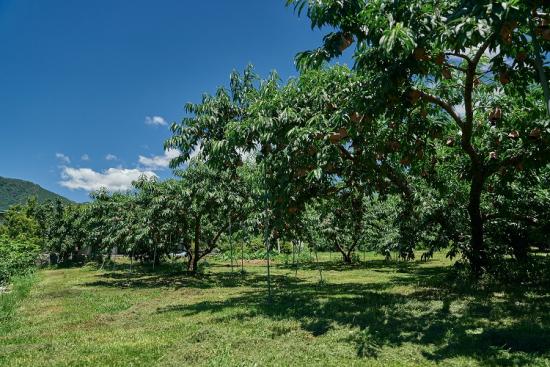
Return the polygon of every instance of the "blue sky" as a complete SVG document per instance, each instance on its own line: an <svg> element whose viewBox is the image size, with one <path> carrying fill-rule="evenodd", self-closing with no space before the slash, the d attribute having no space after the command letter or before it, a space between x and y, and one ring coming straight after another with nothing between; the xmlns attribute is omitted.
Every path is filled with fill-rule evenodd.
<svg viewBox="0 0 550 367"><path fill-rule="evenodd" d="M292 9L284 7L284 0L225 0L201 1L163 0L103 0L85 1L63 0L0 0L0 155L0 176L27 179L76 201L88 200L88 190L103 184L115 188L123 188L130 178L143 171L154 173L162 178L170 175L162 142L170 135L167 124L182 120L184 103L199 101L203 92L213 93L218 86L227 84L228 76L232 69L241 70L250 62L263 77L275 68L284 79L296 74L293 59L297 52L319 45L322 33L311 30L306 16L299 18Z"/></svg>

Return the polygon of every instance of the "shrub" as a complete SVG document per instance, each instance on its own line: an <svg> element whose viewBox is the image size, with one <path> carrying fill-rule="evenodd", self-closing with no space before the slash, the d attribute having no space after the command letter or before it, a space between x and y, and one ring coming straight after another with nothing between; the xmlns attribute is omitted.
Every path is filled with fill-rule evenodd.
<svg viewBox="0 0 550 367"><path fill-rule="evenodd" d="M9 208L2 223L0 223L0 236L8 237L13 239L17 238L22 239L28 239L34 242L39 242L40 232L39 225L35 219L28 213L28 208L23 206L18 205Z"/></svg>
<svg viewBox="0 0 550 367"><path fill-rule="evenodd" d="M30 241L19 239L10 239L4 236L0 237L0 284L6 283L15 275L25 274L31 271L35 267L35 263L40 250L39 246Z"/></svg>

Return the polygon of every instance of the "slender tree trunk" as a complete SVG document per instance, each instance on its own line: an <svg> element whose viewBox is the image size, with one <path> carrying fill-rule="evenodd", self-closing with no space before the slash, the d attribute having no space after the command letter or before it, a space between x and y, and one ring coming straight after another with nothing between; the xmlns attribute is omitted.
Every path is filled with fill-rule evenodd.
<svg viewBox="0 0 550 367"><path fill-rule="evenodd" d="M483 188L483 176L481 172L476 172L475 168L471 184L468 209L470 219L471 233L470 246L471 246L469 258L474 273L479 274L482 272L487 260L484 248L484 237L483 220L481 212L481 195Z"/></svg>
<svg viewBox="0 0 550 367"><path fill-rule="evenodd" d="M189 250L186 255L187 259L187 266L186 264L187 270L188 272L192 272L193 256L193 249L191 248L189 248Z"/></svg>
<svg viewBox="0 0 550 367"><path fill-rule="evenodd" d="M196 274L197 272L199 257L200 256L196 255L197 254L193 255L192 263L191 268L190 270L192 274Z"/></svg>
<svg viewBox="0 0 550 367"><path fill-rule="evenodd" d="M241 273L244 274L244 243L247 237L247 235L245 234L242 239L241 244ZM241 228L243 228L243 233L244 231L244 226L245 225L241 224Z"/></svg>
<svg viewBox="0 0 550 367"><path fill-rule="evenodd" d="M515 232L510 233L511 240L511 244L513 251L514 256L517 261L524 263L528 260L529 254L529 245L528 238L524 234L513 231Z"/></svg>
<svg viewBox="0 0 550 367"><path fill-rule="evenodd" d="M296 244L294 240L292 242L292 266L295 270L295 277L296 275L297 277L296 255L295 257L296 251Z"/></svg>
<svg viewBox="0 0 550 367"><path fill-rule="evenodd" d="M188 269L193 275L197 273L198 262L200 257L200 243L201 225L200 223L201 217L197 216L195 224L194 246L189 260Z"/></svg>
<svg viewBox="0 0 550 367"><path fill-rule="evenodd" d="M319 260L317 248L316 244L314 248L315 250L315 254L316 262L318 269L320 277L320 282L322 283L324 282L322 273L322 269L320 265Z"/></svg>
<svg viewBox="0 0 550 367"><path fill-rule="evenodd" d="M153 270L155 270L155 266L157 265L157 243L155 243L153 258Z"/></svg>
<svg viewBox="0 0 550 367"><path fill-rule="evenodd" d="M462 133L461 142L462 149L466 152L470 159L472 165L471 172L472 176L471 183L468 207L468 211L470 219L471 233L469 260L475 274L480 275L486 263L486 259L484 247L483 219L481 213L481 195L485 178L484 165L482 159L472 145L474 121L474 106L473 99L474 81L476 77L476 70L480 60L490 44L491 38L488 38L480 47L477 51L473 59L469 62L466 73L464 95L465 117L464 123L461 126Z"/></svg>
<svg viewBox="0 0 550 367"><path fill-rule="evenodd" d="M352 262L352 260L351 255L349 251L347 252L342 251L343 262L347 264L351 264Z"/></svg>
<svg viewBox="0 0 550 367"><path fill-rule="evenodd" d="M268 289L268 297L270 301L271 299L272 292L271 289L271 272L270 267L271 269L270 260L270 255L271 247L268 243L267 254L267 271Z"/></svg>
<svg viewBox="0 0 550 367"><path fill-rule="evenodd" d="M233 259L233 250L232 231L232 224L231 217L229 214L229 234L230 248L231 272L235 271L234 270Z"/></svg>
<svg viewBox="0 0 550 367"><path fill-rule="evenodd" d="M335 237L335 246L337 250L341 253L343 262L346 264L351 264L352 262L351 254L352 250L353 249L351 249L347 251L341 246L339 244L337 239Z"/></svg>

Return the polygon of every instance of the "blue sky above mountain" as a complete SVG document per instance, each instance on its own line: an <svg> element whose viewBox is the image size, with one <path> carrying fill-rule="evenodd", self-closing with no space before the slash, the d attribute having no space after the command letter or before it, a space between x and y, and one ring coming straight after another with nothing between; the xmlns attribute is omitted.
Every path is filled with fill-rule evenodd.
<svg viewBox="0 0 550 367"><path fill-rule="evenodd" d="M184 117L184 103L199 101L204 92L213 93L218 86L226 84L231 69L243 70L248 63L254 64L258 73L265 76L275 68L284 79L296 74L293 60L295 53L320 43L320 32L311 31L307 18L300 18L280 0L254 0L195 2L172 0L107 0L85 1L56 0L50 1L0 0L0 40L3 56L0 60L0 134L2 138L0 175L33 181L50 190L77 201L87 200L89 191L104 186L114 189L124 189L141 174L169 177L168 160L175 152L163 152L163 141L170 136L169 124Z"/></svg>

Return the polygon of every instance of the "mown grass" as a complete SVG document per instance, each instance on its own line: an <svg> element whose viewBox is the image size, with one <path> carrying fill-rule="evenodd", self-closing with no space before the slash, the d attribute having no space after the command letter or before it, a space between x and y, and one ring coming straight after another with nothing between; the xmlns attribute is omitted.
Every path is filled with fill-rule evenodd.
<svg viewBox="0 0 550 367"><path fill-rule="evenodd" d="M318 268L315 263L301 264L297 277L290 264L276 263L273 269L273 297L267 299L265 269L261 262L248 262L242 275L236 267L233 274L227 262L212 261L205 268L205 274L195 277L183 274L181 264L166 265L153 271L148 267L134 265L131 273L126 263L99 271L90 267L40 271L39 280L17 311L18 322L11 328L0 330L0 364L8 366L309 366L383 366L436 365L477 366L550 365L550 291L547 286L528 284L471 283L453 275L448 262L442 254L428 262L388 262L370 253L365 262L352 266L342 266L335 255L321 257L324 282L320 284Z"/></svg>

